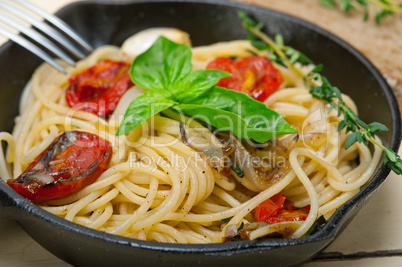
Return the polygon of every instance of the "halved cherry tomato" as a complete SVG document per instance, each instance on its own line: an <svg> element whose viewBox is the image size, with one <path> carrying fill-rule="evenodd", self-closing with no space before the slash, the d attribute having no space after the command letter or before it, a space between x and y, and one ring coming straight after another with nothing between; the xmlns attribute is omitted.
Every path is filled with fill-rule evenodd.
<svg viewBox="0 0 402 267"><path fill-rule="evenodd" d="M70 78L70 84L66 92L66 100L69 106L75 109L82 110L93 113L101 117L108 117L113 112L122 96L133 84L128 72L130 65L125 62L108 60L104 60L85 70L79 74Z"/></svg>
<svg viewBox="0 0 402 267"><path fill-rule="evenodd" d="M209 63L206 69L219 69L231 73L232 77L222 78L217 84L217 86L225 87L225 88L246 93L251 97L261 102L265 101L269 96L275 92L283 81L283 78L279 70L274 67L270 60L264 57L251 56L246 58L235 59L220 57Z"/></svg>
<svg viewBox="0 0 402 267"><path fill-rule="evenodd" d="M265 221L272 217L276 217L278 210L282 208L286 197L279 194L277 194L266 200L258 205L254 210L254 217L256 221Z"/></svg>
<svg viewBox="0 0 402 267"><path fill-rule="evenodd" d="M256 221L265 222L269 224L281 222L286 221L297 221L306 220L309 212L309 206L301 208L296 208L293 203L284 196L279 194L276 194L269 199L259 204L254 210L254 218Z"/></svg>
<svg viewBox="0 0 402 267"><path fill-rule="evenodd" d="M112 147L110 143L96 135L90 133L75 131L68 131L56 138L50 146L38 156L18 178L8 180L6 183L22 196L31 200L32 202L37 203L63 198L81 190L95 181L102 174L109 164L112 154Z"/></svg>

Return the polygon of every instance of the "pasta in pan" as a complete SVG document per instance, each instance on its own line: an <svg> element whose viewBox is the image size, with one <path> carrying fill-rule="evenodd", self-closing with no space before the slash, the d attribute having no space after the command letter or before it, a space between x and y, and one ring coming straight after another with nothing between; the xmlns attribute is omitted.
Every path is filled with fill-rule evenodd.
<svg viewBox="0 0 402 267"><path fill-rule="evenodd" d="M145 124L126 134L117 136L116 132L131 101L144 93L144 89L134 84L124 94L111 114L104 117L68 106L66 95L71 78L103 60L125 61L131 63L124 50L113 46L102 46L64 75L44 64L35 71L21 98L20 109L12 135L1 132L1 140L7 141L9 145L7 156L1 159L1 176L6 180L19 177L38 156L51 145L57 137L66 132L82 132L94 134L111 143L112 152L108 166L95 182L68 196L38 203L42 208L69 221L98 230L137 239L173 243L212 243L238 239L254 239L267 236L303 237L321 215L328 219L338 207L354 196L373 174L381 156L381 149L375 148L372 152L363 144L356 143L347 150L343 149L346 138L345 131L337 132L337 125L342 118L327 112L325 104L311 96L302 79L290 70L275 64L283 79L278 90L264 100L264 104L281 115L298 133L281 135L262 145L235 137L227 132L213 132L209 127L198 120L169 111L152 116ZM218 57L230 58L267 57L266 52L257 50L247 41L233 41L192 48L192 62L194 70L207 68ZM274 220L259 220L257 212L268 199L281 207L281 215ZM355 103L344 94L344 101L357 113ZM224 162L227 157L237 165L237 169L227 167Z"/></svg>

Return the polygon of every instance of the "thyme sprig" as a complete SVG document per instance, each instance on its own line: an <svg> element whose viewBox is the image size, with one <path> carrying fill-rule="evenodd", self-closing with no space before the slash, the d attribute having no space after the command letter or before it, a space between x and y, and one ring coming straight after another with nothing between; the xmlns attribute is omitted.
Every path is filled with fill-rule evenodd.
<svg viewBox="0 0 402 267"><path fill-rule="evenodd" d="M375 12L375 20L377 24L380 24L382 18L391 15L395 13L402 12L402 4L396 3L391 0L339 0L339 7L346 13L353 9L355 9L357 5L363 7L364 11L364 15L363 19L366 21L369 17L369 8L370 4L374 6L377 10ZM336 0L320 0L321 3L328 7L334 8L336 4Z"/></svg>
<svg viewBox="0 0 402 267"><path fill-rule="evenodd" d="M388 131L387 127L381 123L375 122L368 124L364 122L347 106L342 97L341 91L330 83L327 78L319 73L323 68L321 64L316 66L308 73L303 72L300 66L313 63L307 56L293 48L285 45L281 35L276 35L274 40L261 31L263 25L253 20L245 12L239 12L239 16L242 21L242 25L249 32L247 37L257 49L265 49L271 52L269 57L273 61L281 65L291 69L301 76L306 84L310 89L310 93L314 98L322 100L329 104L329 112L336 109L338 118L343 114L343 118L338 125L338 131L345 130L348 135L345 144L345 150L357 142L365 144L366 146L370 143L382 149L385 154L384 163L394 172L400 176L402 173L402 161L398 154L392 150L383 146L375 137L375 133Z"/></svg>

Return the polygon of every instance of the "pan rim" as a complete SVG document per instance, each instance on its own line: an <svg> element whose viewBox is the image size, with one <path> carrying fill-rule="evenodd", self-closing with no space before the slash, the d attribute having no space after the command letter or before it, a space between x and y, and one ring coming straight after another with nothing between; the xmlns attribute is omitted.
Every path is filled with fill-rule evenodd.
<svg viewBox="0 0 402 267"><path fill-rule="evenodd" d="M5 184L4 182L0 183L0 189L11 197L15 203L15 207L26 211L63 229L109 242L124 245L146 249L160 251L186 253L200 253L204 254L213 253L245 253L251 250L253 251L288 246L301 245L307 243L316 242L326 239L334 239L337 234L342 223L344 214L348 213L350 209L362 201L362 199L380 186L389 174L390 170L382 164L370 181L358 194L338 209L321 231L309 237L298 239L266 239L252 241L248 240L238 241L228 243L202 244L169 244L138 240L114 235L87 228L65 220L58 217L38 207L20 196ZM384 93L390 108L393 122L392 137L390 144L390 148L397 151L400 145L401 139L401 118L397 101L395 96L381 74L367 58L342 39L311 23L284 13L265 8L264 9L269 13L284 17L290 21L324 36L345 49L369 70L374 79L378 82ZM59 10L55 15L60 15L67 10L77 5L95 4L108 5L119 5L153 3L197 3L228 6L251 11L261 9L261 7L240 3L224 1L203 0L156 0L144 1L126 0L117 2L112 0L96 1L91 0L87 1L77 2L68 5ZM7 187L4 191L3 187Z"/></svg>

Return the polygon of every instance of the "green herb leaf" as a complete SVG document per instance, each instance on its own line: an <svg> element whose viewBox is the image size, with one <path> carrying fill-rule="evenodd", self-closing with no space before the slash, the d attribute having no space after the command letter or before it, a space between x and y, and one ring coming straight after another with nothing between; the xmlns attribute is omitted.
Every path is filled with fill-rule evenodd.
<svg viewBox="0 0 402 267"><path fill-rule="evenodd" d="M391 15L395 12L387 10L383 10L381 11L377 11L375 14L375 20L377 24L380 24L382 18L386 17L385 16Z"/></svg>
<svg viewBox="0 0 402 267"><path fill-rule="evenodd" d="M184 114L189 115L204 122L213 126L220 131L230 131L239 138L252 139L257 142L262 143L266 142L271 139L271 138L281 134L275 131L271 131L264 129L255 128L246 122L246 121L236 114L219 109L216 108L193 104L180 104L174 108L181 110Z"/></svg>
<svg viewBox="0 0 402 267"><path fill-rule="evenodd" d="M191 54L191 49L188 45L175 43L166 38L161 36L155 42L147 51L135 58L130 71L130 75L133 82L143 88L159 92L168 98L172 93L172 88L175 84L186 77L192 71Z"/></svg>
<svg viewBox="0 0 402 267"><path fill-rule="evenodd" d="M347 138L345 144L345 149L347 149L359 140L360 134L360 132L354 132L347 136Z"/></svg>
<svg viewBox="0 0 402 267"><path fill-rule="evenodd" d="M360 5L364 6L368 6L368 1L370 0L356 0L356 3L357 1Z"/></svg>
<svg viewBox="0 0 402 267"><path fill-rule="evenodd" d="M322 71L323 69L323 65L321 64L319 64L316 66L311 70L309 74L313 73L317 73Z"/></svg>
<svg viewBox="0 0 402 267"><path fill-rule="evenodd" d="M229 222L233 217L234 216L230 217L229 217L221 220L221 224L225 224Z"/></svg>
<svg viewBox="0 0 402 267"><path fill-rule="evenodd" d="M340 0L340 5L341 9L345 12L349 12L350 10L355 8L353 4L352 4L350 0Z"/></svg>
<svg viewBox="0 0 402 267"><path fill-rule="evenodd" d="M237 164L233 158L231 158L232 162L232 165L231 163L230 167L236 174L239 178L243 178L245 174L244 173L242 169Z"/></svg>
<svg viewBox="0 0 402 267"><path fill-rule="evenodd" d="M261 41L253 40L251 40L251 44L257 49L260 51L267 50L272 50L272 47L265 43Z"/></svg>
<svg viewBox="0 0 402 267"><path fill-rule="evenodd" d="M371 132L375 133L378 132L387 131L389 130L386 126L382 124L377 122L374 122L368 125L368 126Z"/></svg>
<svg viewBox="0 0 402 267"><path fill-rule="evenodd" d="M238 12L238 16L242 21L242 22L253 27L257 27L258 25L258 23L254 20L249 17L246 12L242 11L240 11Z"/></svg>
<svg viewBox="0 0 402 267"><path fill-rule="evenodd" d="M364 9L364 15L363 20L366 21L368 20L369 15L368 4L368 0L356 0Z"/></svg>
<svg viewBox="0 0 402 267"><path fill-rule="evenodd" d="M323 228L327 222L324 216L322 214L313 224L310 228L303 236L304 237L310 236L312 235Z"/></svg>
<svg viewBox="0 0 402 267"><path fill-rule="evenodd" d="M358 125L367 130L368 130L368 125L366 123L361 120L356 116L355 121Z"/></svg>
<svg viewBox="0 0 402 267"><path fill-rule="evenodd" d="M200 70L192 71L191 56L191 48L186 45L177 44L163 37L159 37L155 43L145 52L137 57L133 62L130 73L134 83L150 91L132 101L124 116L123 120L118 130L117 135L125 134L146 122L150 117L175 105L177 109L184 111L187 115L192 115L212 125L220 130L231 130L238 138L249 138L259 142L265 142L274 136L297 132L277 113L269 109L263 104L251 98L246 94L213 86L222 78L230 76L230 74L219 70ZM260 23L255 26L260 27Z"/></svg>
<svg viewBox="0 0 402 267"><path fill-rule="evenodd" d="M258 29L252 27L257 23L243 13L243 17L248 19L243 21L243 25L248 31L252 33L255 40L263 40L272 47L269 54L269 58L274 58L279 62L285 62L301 76L306 85L310 88L309 92L313 97L321 100L329 104L329 109L331 110L336 108L338 112L337 116L345 115L338 126L338 131L345 129L346 134L350 133L345 142L345 149L347 149L356 142L364 143L366 146L370 143L380 148L384 151L385 155L384 163L398 175L402 174L402 161L397 153L385 147L375 139L374 133L388 130L386 126L377 122L372 123L368 125L359 118L346 104L342 99L342 95L339 89L331 84L325 77L318 73L319 69L316 69L305 75L303 71L291 61L290 56L296 58L295 53L292 49L284 46L279 46L267 35ZM390 14L402 11L402 4L398 4L385 0L372 1L383 8L388 10ZM346 11L354 7L351 3L353 0L342 0L343 9ZM365 7L366 13L369 0L355 0L359 4ZM336 2L329 0L321 0L321 2L331 7ZM303 64L302 59L299 57L296 62ZM249 25L247 21L254 21Z"/></svg>
<svg viewBox="0 0 402 267"><path fill-rule="evenodd" d="M208 69L210 70L199 70L193 71L187 76L179 82L175 84L175 90L174 92L176 100L182 103L190 103L194 99L195 99L207 91L212 87L222 78L232 76L229 73L219 70Z"/></svg>
<svg viewBox="0 0 402 267"><path fill-rule="evenodd" d="M346 123L343 119L342 122L341 120L338 126L337 131L340 131L346 127Z"/></svg>
<svg viewBox="0 0 402 267"><path fill-rule="evenodd" d="M397 154L395 154L395 152L390 149L385 149L384 151L388 159L392 162L396 162L397 160Z"/></svg>
<svg viewBox="0 0 402 267"><path fill-rule="evenodd" d="M320 4L321 3L326 6L332 8L336 5L335 4L334 0L320 0Z"/></svg>
<svg viewBox="0 0 402 267"><path fill-rule="evenodd" d="M393 150L386 148L383 149L383 150L386 155L384 162L392 171L399 175L401 175L402 173L402 161L399 155L394 152Z"/></svg>
<svg viewBox="0 0 402 267"><path fill-rule="evenodd" d="M284 46L284 39L282 35L280 34L276 34L275 37L275 43L279 45L280 46Z"/></svg>
<svg viewBox="0 0 402 267"><path fill-rule="evenodd" d="M126 111L123 120L118 129L116 135L121 135L125 134L134 129L140 126L148 120L152 116L159 113L168 108L178 103L166 98L161 94L157 92L149 91L133 100Z"/></svg>
<svg viewBox="0 0 402 267"><path fill-rule="evenodd" d="M242 138L252 139L257 142L263 143L275 136L286 134L297 133L297 131L293 128L284 120L280 114L266 107L266 105L253 99L244 93L238 92L215 86L211 88L208 92L194 100L190 103L194 105L202 106L209 109L198 112L200 119L212 125L220 130L231 130L237 137ZM188 106L183 112L187 114L197 116L197 111L195 106L192 107ZM209 116L205 119L204 112L208 112ZM232 117L232 121L228 120Z"/></svg>
<svg viewBox="0 0 402 267"><path fill-rule="evenodd" d="M375 20L377 24L380 24L382 18L393 14L397 12L402 12L402 5L391 1L381 0L339 0L340 7L343 11L347 13L352 9L355 9L355 3L361 6L364 10L364 14L363 18L365 22L369 16L369 4L372 4L374 6L375 14ZM335 0L319 0L322 4L332 9L335 5Z"/></svg>
<svg viewBox="0 0 402 267"><path fill-rule="evenodd" d="M294 64L295 62L299 62L303 64L308 64L312 63L312 60L307 57L306 55L299 51L295 50L295 49L290 47L286 47L285 54L290 57L289 58L291 63Z"/></svg>
<svg viewBox="0 0 402 267"><path fill-rule="evenodd" d="M388 158L385 158L384 162L394 173L398 175L402 175L402 165L401 161L395 162L397 163L391 162L390 162Z"/></svg>
<svg viewBox="0 0 402 267"><path fill-rule="evenodd" d="M285 63L282 58L279 57L275 54L269 54L268 58L272 61L275 62L280 65L286 68L288 67L285 64Z"/></svg>

